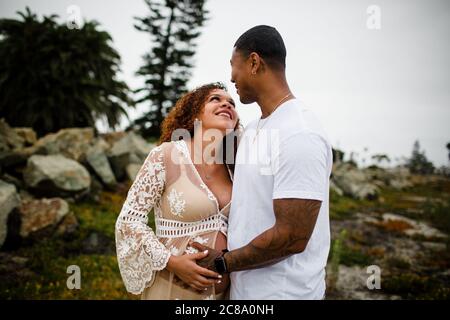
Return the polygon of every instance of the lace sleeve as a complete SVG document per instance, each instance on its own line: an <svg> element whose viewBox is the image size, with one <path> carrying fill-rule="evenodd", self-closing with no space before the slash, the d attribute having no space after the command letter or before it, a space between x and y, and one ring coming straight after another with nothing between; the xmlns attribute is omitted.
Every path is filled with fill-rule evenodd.
<svg viewBox="0 0 450 320"><path fill-rule="evenodd" d="M148 214L159 200L164 189L165 177L165 171L163 151L161 146L152 149L144 162L128 192L127 197L124 203L116 223L115 233L117 256L120 272L126 288L130 292L134 294L139 294L148 286L154 275L155 271L161 270L165 268L170 257L170 252L157 238L153 230L147 225L148 219Z"/></svg>

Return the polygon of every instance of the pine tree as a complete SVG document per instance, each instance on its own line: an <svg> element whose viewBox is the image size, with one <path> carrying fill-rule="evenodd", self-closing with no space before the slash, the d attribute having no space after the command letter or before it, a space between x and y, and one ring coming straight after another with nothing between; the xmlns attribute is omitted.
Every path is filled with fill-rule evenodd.
<svg viewBox="0 0 450 320"><path fill-rule="evenodd" d="M421 151L419 141L415 141L411 157L408 161L407 166L412 173L421 174L429 174L433 173L435 168L431 162L429 162L425 155L425 152Z"/></svg>
<svg viewBox="0 0 450 320"><path fill-rule="evenodd" d="M22 19L0 19L0 118L4 118L9 125L21 127L32 127L39 136L68 127L95 127L96 120L106 120L110 127L115 128L120 122L121 116L127 116L126 107L134 104L129 95L131 92L124 82L117 80L116 75L120 68L120 55L109 45L112 39L108 33L97 29L98 24L94 21L86 21L81 29L69 29L66 24L57 24L55 15L44 17L41 22L27 7L25 13L18 12Z"/></svg>
<svg viewBox="0 0 450 320"><path fill-rule="evenodd" d="M450 162L450 142L448 143L447 143L446 147L448 151L448 159Z"/></svg>
<svg viewBox="0 0 450 320"><path fill-rule="evenodd" d="M148 104L148 112L141 117L133 121L127 129L131 128L138 131L145 137L158 137L160 133L160 125L170 109L187 89L186 85L191 75L191 69L193 65L192 58L195 53L196 45L194 41L200 34L200 30L207 18L207 13L204 0L187 0L183 1L165 0L146 0L150 12L146 17L136 18L138 22L135 26L137 30L149 33L152 41L151 51L143 56L144 63L136 73L145 78L145 86L135 91L141 95L137 102Z"/></svg>

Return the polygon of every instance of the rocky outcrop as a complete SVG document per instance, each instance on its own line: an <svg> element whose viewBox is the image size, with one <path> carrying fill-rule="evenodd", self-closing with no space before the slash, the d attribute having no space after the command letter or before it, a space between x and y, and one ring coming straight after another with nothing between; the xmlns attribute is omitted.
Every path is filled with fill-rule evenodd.
<svg viewBox="0 0 450 320"><path fill-rule="evenodd" d="M1 120L0 118L0 151L4 151L15 150L23 147L25 143L25 139L20 135L4 121L3 117Z"/></svg>
<svg viewBox="0 0 450 320"><path fill-rule="evenodd" d="M344 195L349 196L355 199L374 199L378 197L380 189L387 187L399 190L409 187L415 184L411 181L411 176L408 169L403 167L387 168L381 168L373 166L366 168L358 168L350 163L339 162L334 165L330 187L335 192L339 195Z"/></svg>
<svg viewBox="0 0 450 320"><path fill-rule="evenodd" d="M403 167L387 168L386 169L375 167L370 167L363 170L370 181L379 187L391 187L398 190L413 186L413 184L410 179L411 177L410 173L408 169Z"/></svg>
<svg viewBox="0 0 450 320"><path fill-rule="evenodd" d="M108 151L107 155L110 161L115 174L118 180L122 180L126 175L127 166L130 164L142 164L150 151L153 147L155 146L147 142L137 135L131 132L113 144L112 148Z"/></svg>
<svg viewBox="0 0 450 320"><path fill-rule="evenodd" d="M374 199L378 196L379 190L378 186L371 182L370 178L365 171L359 170L355 167L347 163L343 163L336 166L333 171L332 178L334 186L341 190L343 194L351 197L357 199Z"/></svg>
<svg viewBox="0 0 450 320"><path fill-rule="evenodd" d="M105 154L101 149L97 149L91 148L86 155L86 162L95 173L100 179L104 185L110 188L114 187L117 182L114 174L107 158Z"/></svg>
<svg viewBox="0 0 450 320"><path fill-rule="evenodd" d="M390 213L383 213L381 221L374 223L387 229L394 229L399 231L409 236L420 236L427 239L447 239L447 235L434 228L423 222L418 221L405 217L401 215Z"/></svg>
<svg viewBox="0 0 450 320"><path fill-rule="evenodd" d="M94 132L93 128L68 128L60 130L56 133L46 135L37 141L31 148L32 154L55 155L59 154L76 161L84 161L87 151L90 147L90 143L94 140Z"/></svg>
<svg viewBox="0 0 450 320"><path fill-rule="evenodd" d="M94 128L66 128L38 139L33 128L13 128L0 118L0 248L7 240L7 248L16 248L15 242L20 242L24 239L37 239L42 234L52 234L65 235L73 233L78 227L77 218L70 211L69 203L82 199L98 201L99 192L105 188L114 190L134 179L148 154L154 146L133 132L115 132L96 135Z"/></svg>
<svg viewBox="0 0 450 320"><path fill-rule="evenodd" d="M25 238L47 231L53 231L66 216L70 211L68 203L65 200L58 198L42 199L30 200L24 201L18 209L20 220L20 237ZM67 221L65 226L61 227L61 232L65 232L69 226L66 225L71 223ZM72 220L72 224L76 223Z"/></svg>
<svg viewBox="0 0 450 320"><path fill-rule="evenodd" d="M7 226L9 214L13 211L13 209L20 205L20 198L18 194L15 186L7 183L1 180L0 181L0 248L1 248L6 238L7 234Z"/></svg>
<svg viewBox="0 0 450 320"><path fill-rule="evenodd" d="M23 150L26 141L25 138L20 135L12 128L2 119L0 119L0 167L4 167L12 165L26 161L28 155L26 151Z"/></svg>
<svg viewBox="0 0 450 320"><path fill-rule="evenodd" d="M70 213L64 216L61 222L58 226L56 230L56 234L60 235L65 236L71 235L78 229L79 225L78 221L75 215L71 211Z"/></svg>
<svg viewBox="0 0 450 320"><path fill-rule="evenodd" d="M12 129L23 139L23 141L25 146L30 146L34 145L37 141L37 136L35 132L32 128L20 127L16 127Z"/></svg>
<svg viewBox="0 0 450 320"><path fill-rule="evenodd" d="M37 186L36 178L33 173L36 163L52 171L58 170L62 166L68 166L67 158L74 161L70 164L70 168L74 168L74 175L65 176L61 179L70 184L75 181L86 180L80 185L72 187L76 189L86 189L87 180L85 173L81 174L82 168L74 164L75 162L87 169L90 175L95 176L105 188L114 188L118 182L134 178L137 172L136 168L140 167L154 145L147 142L141 137L133 132L117 132L102 134L96 137L93 128L66 128L36 140L36 133L30 128L11 128L5 121L0 120L0 177L12 183L19 188L28 188L39 196L67 195L65 188L61 189L54 179L45 178L46 182ZM49 156L39 160L38 156ZM53 164L44 166L49 160ZM26 182L23 186L21 182L22 178Z"/></svg>
<svg viewBox="0 0 450 320"><path fill-rule="evenodd" d="M28 187L38 193L48 195L54 195L67 196L88 191L91 181L89 173L82 165L75 161L67 158L61 155L34 155L28 159L27 167L24 172L24 179Z"/></svg>
<svg viewBox="0 0 450 320"><path fill-rule="evenodd" d="M130 181L134 181L137 175L137 174L142 166L141 164L132 163L128 165L127 165L126 169L126 173L127 177Z"/></svg>

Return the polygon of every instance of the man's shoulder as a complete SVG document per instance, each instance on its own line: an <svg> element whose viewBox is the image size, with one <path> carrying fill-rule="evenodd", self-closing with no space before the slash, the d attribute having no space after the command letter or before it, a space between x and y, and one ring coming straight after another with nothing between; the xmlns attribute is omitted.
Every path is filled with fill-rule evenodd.
<svg viewBox="0 0 450 320"><path fill-rule="evenodd" d="M314 117L314 115L309 116L308 118L301 114L300 119L292 119L281 124L279 128L279 137L280 143L306 140L321 140L327 145L331 144L327 133L318 119Z"/></svg>
<svg viewBox="0 0 450 320"><path fill-rule="evenodd" d="M308 131L312 132L317 131L323 131L323 129L319 119L313 110L306 105L305 103L298 99L294 99L280 111L277 118L277 122L276 126L287 131L295 132L300 131Z"/></svg>

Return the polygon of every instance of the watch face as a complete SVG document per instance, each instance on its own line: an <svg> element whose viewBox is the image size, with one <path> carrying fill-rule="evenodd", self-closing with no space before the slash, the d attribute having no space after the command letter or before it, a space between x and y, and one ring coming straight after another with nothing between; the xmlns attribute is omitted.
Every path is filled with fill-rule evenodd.
<svg viewBox="0 0 450 320"><path fill-rule="evenodd" d="M226 271L225 262L223 257L219 257L215 259L215 265L217 272L222 273L224 273Z"/></svg>

